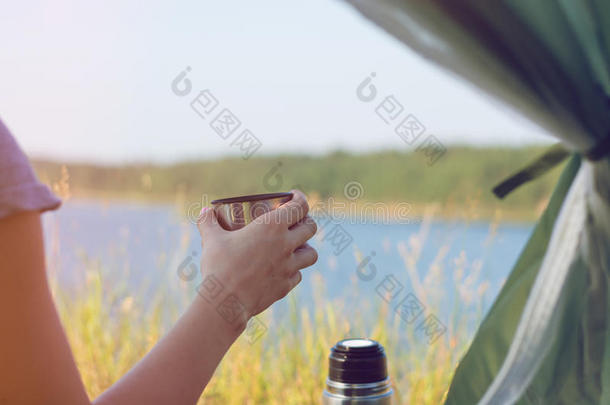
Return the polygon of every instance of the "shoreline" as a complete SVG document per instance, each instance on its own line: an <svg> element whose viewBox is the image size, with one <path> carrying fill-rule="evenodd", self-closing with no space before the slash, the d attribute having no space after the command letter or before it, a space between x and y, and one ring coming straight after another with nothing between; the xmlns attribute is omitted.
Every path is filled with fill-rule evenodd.
<svg viewBox="0 0 610 405"><path fill-rule="evenodd" d="M546 203L530 211L521 208L509 209L501 206L501 201L491 206L445 204L438 202L412 202L352 200L344 199L328 199L324 200L318 197L315 192L308 195L313 215L328 210L329 205L349 207L347 211L339 211L339 215L330 215L335 218L340 216L346 220L353 220L353 218L363 218L360 222L379 221L383 225L407 224L422 223L425 217L434 220L468 222L505 223L530 225L535 223L543 212L542 206L546 206ZM80 202L158 206L171 207L185 216L193 215L191 211L194 206L202 207L202 201L179 193L175 197L148 194L140 192L116 193L101 192L88 190L71 190L68 198L62 197L63 204L67 204L71 201ZM393 215L380 216L369 215L370 209L375 208L395 212L398 208L407 209L406 215L397 216ZM321 206L322 210L315 209Z"/></svg>

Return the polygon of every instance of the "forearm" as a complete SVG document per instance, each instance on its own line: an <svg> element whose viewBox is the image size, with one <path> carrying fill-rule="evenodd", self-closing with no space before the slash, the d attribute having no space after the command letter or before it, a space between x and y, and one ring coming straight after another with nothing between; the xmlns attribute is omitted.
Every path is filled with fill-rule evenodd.
<svg viewBox="0 0 610 405"><path fill-rule="evenodd" d="M245 327L243 322L229 323L218 313L213 305L197 294L194 301L171 331L131 370L108 390L93 402L95 405L150 404L195 404L209 381L223 356Z"/></svg>

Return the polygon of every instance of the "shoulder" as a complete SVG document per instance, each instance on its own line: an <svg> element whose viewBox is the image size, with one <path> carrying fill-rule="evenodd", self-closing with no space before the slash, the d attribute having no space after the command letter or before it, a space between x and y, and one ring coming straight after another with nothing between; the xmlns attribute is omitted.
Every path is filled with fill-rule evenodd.
<svg viewBox="0 0 610 405"><path fill-rule="evenodd" d="M60 200L44 185L38 181L27 158L5 124L0 119L0 219L14 213L26 211L43 211L57 208L60 204Z"/></svg>

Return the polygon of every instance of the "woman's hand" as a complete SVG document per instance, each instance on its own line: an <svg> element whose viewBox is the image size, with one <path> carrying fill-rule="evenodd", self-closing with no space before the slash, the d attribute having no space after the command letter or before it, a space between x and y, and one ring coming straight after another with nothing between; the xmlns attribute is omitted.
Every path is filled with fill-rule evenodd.
<svg viewBox="0 0 610 405"><path fill-rule="evenodd" d="M197 224L203 238L201 267L203 281L198 290L199 296L193 302L174 327L135 367L95 401L95 405L148 404L195 404L225 353L244 330L249 319L289 293L301 280L300 270L315 263L317 259L317 252L305 243L316 233L316 224L307 216L308 206L303 193L296 191L291 201L264 215L240 230L229 232L221 228L212 209L202 212Z"/></svg>
<svg viewBox="0 0 610 405"><path fill-rule="evenodd" d="M249 318L261 312L278 300L286 296L302 279L300 270L312 265L317 261L317 251L305 243L316 233L317 227L312 218L307 215L309 208L305 197L301 191L293 191L293 199L278 208L263 215L242 229L235 231L227 231L220 227L213 210L209 209L202 213L198 221L198 228L202 236L202 251L201 270L204 280L200 288L200 294L209 300L212 296L218 299L212 304L219 305L225 302L234 309L241 309L240 321L245 325Z"/></svg>

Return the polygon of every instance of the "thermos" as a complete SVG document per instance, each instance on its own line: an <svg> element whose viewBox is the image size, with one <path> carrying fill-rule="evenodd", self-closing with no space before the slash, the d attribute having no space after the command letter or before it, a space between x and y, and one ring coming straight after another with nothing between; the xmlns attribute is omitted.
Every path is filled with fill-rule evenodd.
<svg viewBox="0 0 610 405"><path fill-rule="evenodd" d="M383 347L374 340L357 338L359 339L347 339L339 341L331 350L329 358L329 371L323 396L323 405L389 405L393 404L393 392L387 372L387 362Z"/></svg>

